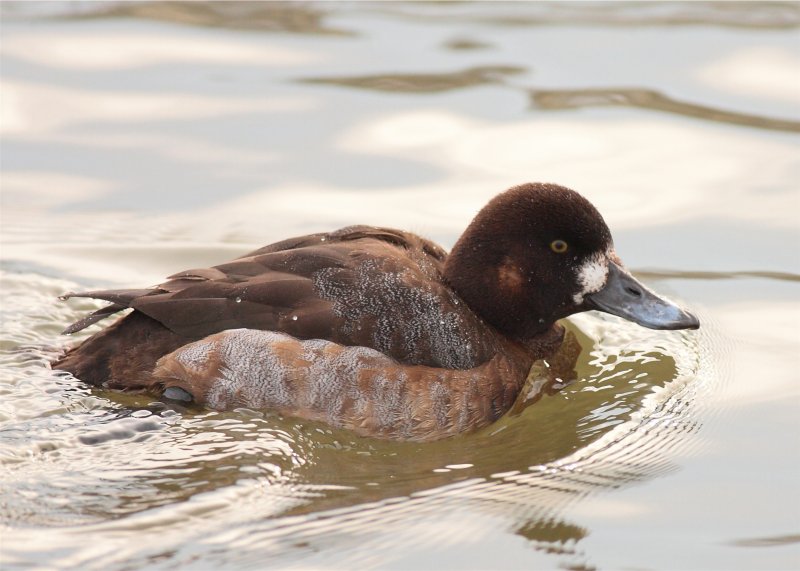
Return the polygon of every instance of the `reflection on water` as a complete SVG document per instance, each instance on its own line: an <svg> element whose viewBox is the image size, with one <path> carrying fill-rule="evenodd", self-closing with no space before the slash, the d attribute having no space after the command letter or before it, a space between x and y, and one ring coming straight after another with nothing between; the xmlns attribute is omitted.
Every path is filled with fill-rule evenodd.
<svg viewBox="0 0 800 571"><path fill-rule="evenodd" d="M530 94L533 102L539 108L551 110L601 106L627 106L662 111L697 118L764 129L800 133L800 122L765 117L716 109L711 107L684 102L673 99L653 90L637 89L615 89L604 88L598 89L563 90L531 90Z"/></svg>
<svg viewBox="0 0 800 571"><path fill-rule="evenodd" d="M492 48L491 44L467 38L455 38L447 41L443 44L446 48L454 50L480 50Z"/></svg>
<svg viewBox="0 0 800 571"><path fill-rule="evenodd" d="M763 278L771 280L778 280L794 282L800 281L800 275L786 272L762 271L741 271L727 272L693 271L694 272L684 271L679 272L673 271L650 271L638 271L637 275L647 279L666 279L673 278L707 280L727 280L735 278Z"/></svg>
<svg viewBox="0 0 800 571"><path fill-rule="evenodd" d="M299 80L304 83L311 83L337 85L379 91L399 93L435 93L475 86L496 83L501 83L504 77L524 72L524 68L512 66L481 66L450 73L387 74L358 77L350 77L308 78Z"/></svg>
<svg viewBox="0 0 800 571"><path fill-rule="evenodd" d="M203 2L168 2L113 2L101 7L86 6L84 11L76 16L80 18L141 18L199 26L217 27L238 30L253 30L273 32L284 32L305 34L350 35L349 31L329 26L325 22L326 11L323 4L316 4L304 2L231 2L225 1Z"/></svg>
<svg viewBox="0 0 800 571"><path fill-rule="evenodd" d="M793 29L800 26L800 8L793 2L710 2L706 1L688 2L658 2L540 2L520 3L508 2L490 7L482 3L463 3L453 8L445 8L432 3L421 10L405 7L383 8L394 14L403 14L407 17L426 21L445 20L458 23L478 22L510 27L529 27L554 25L639 27L654 26L727 26L737 28Z"/></svg>
<svg viewBox="0 0 800 571"><path fill-rule="evenodd" d="M744 547L769 547L795 544L800 542L800 534L794 535L771 537L767 537L747 539L743 539L732 542L733 545Z"/></svg>
<svg viewBox="0 0 800 571"><path fill-rule="evenodd" d="M796 487L798 275L797 236L797 30L800 11L793 3L101 3L2 3L2 230L0 373L0 564L4 569L415 568L623 568L790 567L796 543ZM558 363L537 363L516 407L499 422L476 433L428 444L377 441L262 411L209 412L164 405L147 397L92 390L46 365L71 340L58 335L65 325L99 306L89 299L59 304L57 296L69 290L146 286L181 268L211 265L291 235L367 222L411 229L450 246L477 209L503 188L528 180L553 180L579 189L598 205L615 233L617 250L644 280L700 309L704 327L698 332L651 332L608 316L585 314L568 321L580 354L573 374L554 376Z"/></svg>
<svg viewBox="0 0 800 571"><path fill-rule="evenodd" d="M800 8L793 2L645 2L569 2L491 3L430 3L420 6L385 3L375 3L358 6L345 5L333 7L325 3L277 1L268 3L215 1L199 3L157 1L137 3L105 1L101 2L50 2L48 6L31 7L22 2L6 2L3 11L10 15L18 13L58 14L83 18L143 18L192 25L247 30L312 34L352 34L350 30L330 25L325 21L338 12L370 12L430 22L445 20L453 24L478 23L512 27L532 27L561 25L638 27L647 26L722 26L757 29L792 29L800 26Z"/></svg>
<svg viewBox="0 0 800 571"><path fill-rule="evenodd" d="M654 90L630 88L586 88L588 89L556 90L530 89L529 94L533 104L537 109L550 110L575 109L589 107L623 106L654 110L707 120L770 130L800 133L800 122L731 111L676 100ZM429 74L386 74L356 77L305 78L299 81L303 83L329 84L362 89L399 93L433 93L489 84L504 84L505 77L525 72L525 68L510 66L484 66L456 72Z"/></svg>

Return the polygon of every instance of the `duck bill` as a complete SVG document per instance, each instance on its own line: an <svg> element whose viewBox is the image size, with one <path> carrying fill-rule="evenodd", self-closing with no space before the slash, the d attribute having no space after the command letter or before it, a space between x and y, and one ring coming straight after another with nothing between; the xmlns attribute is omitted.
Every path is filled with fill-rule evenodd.
<svg viewBox="0 0 800 571"><path fill-rule="evenodd" d="M624 318L647 328L663 330L699 329L699 321L697 317L651 291L620 266L611 261L606 284L602 289L585 297L587 309L594 309Z"/></svg>

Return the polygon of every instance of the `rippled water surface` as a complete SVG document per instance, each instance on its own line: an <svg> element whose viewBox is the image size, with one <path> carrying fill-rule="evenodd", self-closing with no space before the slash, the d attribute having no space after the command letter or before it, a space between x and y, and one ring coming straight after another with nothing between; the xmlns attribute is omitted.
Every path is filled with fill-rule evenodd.
<svg viewBox="0 0 800 571"><path fill-rule="evenodd" d="M796 3L347 3L40 3L2 4L2 232L0 374L0 561L3 569L523 569L800 569L799 410L800 160L800 11ZM536 364L519 403L498 423L475 433L428 444L383 442L261 411L197 412L130 395L92 390L47 363L72 342L58 332L98 304L85 300L57 301L66 290L148 286L179 270L217 263L287 236L361 223L407 228L451 246L475 212L498 191L528 180L553 181L578 189L603 211L623 259L646 283L696 309L704 326L697 332L656 332L594 313L572 317L566 325L581 349L574 373L555 391Z"/></svg>

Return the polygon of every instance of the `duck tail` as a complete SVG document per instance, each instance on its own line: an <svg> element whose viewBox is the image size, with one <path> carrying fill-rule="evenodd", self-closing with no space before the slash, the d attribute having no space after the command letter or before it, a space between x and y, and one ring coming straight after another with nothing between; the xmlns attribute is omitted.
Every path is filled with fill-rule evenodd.
<svg viewBox="0 0 800 571"><path fill-rule="evenodd" d="M51 363L52 368L69 372L79 379L92 385L127 391L136 391L149 388L153 380L152 371L155 360L162 355L173 351L190 340L179 336L148 316L136 310L99 332ZM76 331L123 308L114 309L116 304L97 311L70 327Z"/></svg>
<svg viewBox="0 0 800 571"><path fill-rule="evenodd" d="M86 292L69 292L59 297L61 301L73 298L88 298L104 300L112 303L95 311L72 324L63 331L62 334L72 334L82 330L91 325L124 309L131 307L131 303L139 297L152 293L153 289L129 289L125 290L101 290Z"/></svg>

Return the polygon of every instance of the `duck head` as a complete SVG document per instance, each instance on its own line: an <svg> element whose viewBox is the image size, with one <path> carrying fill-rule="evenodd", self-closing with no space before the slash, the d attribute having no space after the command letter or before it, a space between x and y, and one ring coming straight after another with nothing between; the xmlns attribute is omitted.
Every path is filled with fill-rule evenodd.
<svg viewBox="0 0 800 571"><path fill-rule="evenodd" d="M531 338L549 329L556 320L576 313L594 309L622 317L645 327L656 329L695 329L700 326L698 318L648 289L628 272L615 252L611 234L601 215L590 202L572 190L553 184L530 183L515 187L497 196L481 210L457 242L446 261L445 278L454 290L484 319L506 335L522 340Z"/></svg>

